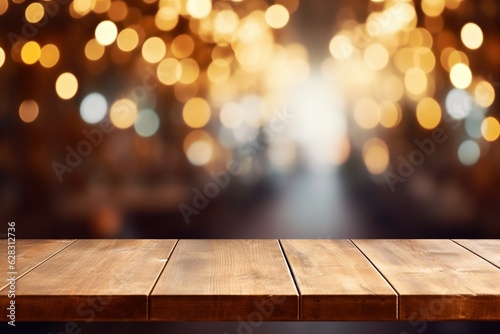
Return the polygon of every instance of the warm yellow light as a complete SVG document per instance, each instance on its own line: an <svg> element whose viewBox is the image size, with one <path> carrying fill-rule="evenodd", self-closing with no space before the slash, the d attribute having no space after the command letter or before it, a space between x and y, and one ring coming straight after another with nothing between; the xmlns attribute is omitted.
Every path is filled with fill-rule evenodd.
<svg viewBox="0 0 500 334"><path fill-rule="evenodd" d="M356 122L361 128L366 129L371 129L375 128L378 124L380 120L380 108L377 102L370 98L364 98L356 102L354 106L354 118Z"/></svg>
<svg viewBox="0 0 500 334"><path fill-rule="evenodd" d="M83 16L90 12L92 9L93 1L91 0L74 0L72 4L73 5L73 9L78 15Z"/></svg>
<svg viewBox="0 0 500 334"><path fill-rule="evenodd" d="M171 47L171 51L174 56L181 59L181 58L185 58L190 56L194 50L195 45L193 39L190 35L186 34L179 34L172 42Z"/></svg>
<svg viewBox="0 0 500 334"><path fill-rule="evenodd" d="M44 17L45 13L43 5L37 2L33 3L32 3L26 8L25 13L26 20L31 23L36 23L38 22Z"/></svg>
<svg viewBox="0 0 500 334"><path fill-rule="evenodd" d="M387 66L389 59L389 54L387 50L383 45L378 43L375 43L368 46L365 50L363 55L365 64L370 68L374 70L380 70Z"/></svg>
<svg viewBox="0 0 500 334"><path fill-rule="evenodd" d="M176 83L180 78L182 74L182 69L180 64L178 60L174 58L169 58L162 60L158 66L157 70L157 74L158 78L163 84L168 85L172 85Z"/></svg>
<svg viewBox="0 0 500 334"><path fill-rule="evenodd" d="M142 47L142 55L145 60L150 63L156 63L162 60L166 53L166 46L162 39L158 37L151 37L145 41Z"/></svg>
<svg viewBox="0 0 500 334"><path fill-rule="evenodd" d="M187 101L183 109L183 119L187 125L193 128L200 128L206 125L210 119L211 113L210 107L208 103L204 99L199 97L195 97Z"/></svg>
<svg viewBox="0 0 500 334"><path fill-rule="evenodd" d="M352 55L353 49L353 45L351 41L347 36L341 35L337 35L332 38L329 44L329 51L333 57L340 60L344 59L348 59Z"/></svg>
<svg viewBox="0 0 500 334"><path fill-rule="evenodd" d="M56 81L56 86L55 84L56 91L59 97L63 99L69 99L73 97L76 93L78 89L78 82L76 77L72 73L66 72L58 77Z"/></svg>
<svg viewBox="0 0 500 334"><path fill-rule="evenodd" d="M85 47L85 53L86 57L90 60L95 61L101 58L105 52L105 48L102 44L98 43L96 39L92 39L87 42L87 43Z"/></svg>
<svg viewBox="0 0 500 334"><path fill-rule="evenodd" d="M212 62L209 66L207 70L207 75L210 81L214 83L219 83L217 84L223 83L228 80L228 79L230 75L230 68L226 61L221 60L217 60Z"/></svg>
<svg viewBox="0 0 500 334"><path fill-rule="evenodd" d="M8 0L0 0L0 15L4 14L7 10L9 6L9 4Z"/></svg>
<svg viewBox="0 0 500 334"><path fill-rule="evenodd" d="M419 47L414 50L413 57L414 63L418 68L422 69L425 73L429 73L432 72L435 66L436 61L433 52L429 48L425 47Z"/></svg>
<svg viewBox="0 0 500 334"><path fill-rule="evenodd" d="M213 153L212 142L200 140L198 140L189 145L186 152L186 155L190 163L196 166L201 166L207 164L211 160Z"/></svg>
<svg viewBox="0 0 500 334"><path fill-rule="evenodd" d="M56 45L52 44L46 44L41 50L41 52L39 60L41 65L46 68L50 68L56 65L59 59L60 55L59 50Z"/></svg>
<svg viewBox="0 0 500 334"><path fill-rule="evenodd" d="M491 106L493 103L495 99L495 90L493 86L488 82L483 80L478 83L475 87L474 92L475 99L478 104L482 107L486 108Z"/></svg>
<svg viewBox="0 0 500 334"><path fill-rule="evenodd" d="M483 41L483 33L481 29L477 24L473 23L468 23L463 26L461 33L461 39L464 45L468 48L473 50L478 48L482 45Z"/></svg>
<svg viewBox="0 0 500 334"><path fill-rule="evenodd" d="M115 22L122 21L127 17L128 12L128 8L127 4L123 1L117 0L115 0L111 2L111 6L107 12L107 14L110 19L111 20Z"/></svg>
<svg viewBox="0 0 500 334"><path fill-rule="evenodd" d="M232 10L222 10L216 15L214 23L214 27L217 32L223 34L231 34L235 32L238 26L239 22L239 18L237 14Z"/></svg>
<svg viewBox="0 0 500 334"><path fill-rule="evenodd" d="M369 139L363 146L362 153L363 159L367 168L370 173L377 175L383 173L387 169L389 162L389 153L388 148L384 141L378 138Z"/></svg>
<svg viewBox="0 0 500 334"><path fill-rule="evenodd" d="M424 93L428 86L428 82L426 74L419 68L411 68L406 72L404 81L406 89L412 94L417 95Z"/></svg>
<svg viewBox="0 0 500 334"><path fill-rule="evenodd" d="M288 23L289 19L289 13L285 7L281 5L277 4L271 6L266 10L265 14L265 18L266 22L271 28L278 29L283 28Z"/></svg>
<svg viewBox="0 0 500 334"><path fill-rule="evenodd" d="M460 63L455 65L451 68L450 75L450 79L452 83L456 88L463 89L468 88L472 81L472 75L471 71L467 65Z"/></svg>
<svg viewBox="0 0 500 334"><path fill-rule="evenodd" d="M21 53L21 57L24 63L25 63L29 65L36 63L39 59L40 58L41 50L40 46L37 42L33 41L28 41L22 48Z"/></svg>
<svg viewBox="0 0 500 334"><path fill-rule="evenodd" d="M211 0L187 0L186 7L187 13L193 17L194 18L199 18L197 19L203 18L209 15L209 14L212 9L212 4Z"/></svg>
<svg viewBox="0 0 500 334"><path fill-rule="evenodd" d="M178 22L179 18L179 14L177 10L172 7L169 6L160 8L155 17L155 23L158 29L165 31L169 31L175 28Z"/></svg>
<svg viewBox="0 0 500 334"><path fill-rule="evenodd" d="M488 117L483 120L481 127L481 132L483 136L487 141L491 142L497 140L500 135L500 124L498 120L496 118L492 117Z"/></svg>
<svg viewBox="0 0 500 334"><path fill-rule="evenodd" d="M26 123L29 123L34 121L37 117L39 113L39 109L38 105L36 101L29 99L31 100L26 100L22 102L19 108L19 115L22 121Z"/></svg>
<svg viewBox="0 0 500 334"><path fill-rule="evenodd" d="M441 108L438 102L432 98L426 97L419 102L417 106L416 113L417 119L420 125L425 129L433 129L437 127L441 120L442 114Z"/></svg>
<svg viewBox="0 0 500 334"><path fill-rule="evenodd" d="M128 52L134 50L137 46L139 41L139 37L137 32L134 29L130 28L126 28L119 33L117 39L117 44L121 51Z"/></svg>
<svg viewBox="0 0 500 334"><path fill-rule="evenodd" d="M95 30L95 37L98 42L102 45L106 46L111 44L116 40L118 32L116 25L111 21L107 20L99 23Z"/></svg>
<svg viewBox="0 0 500 334"><path fill-rule="evenodd" d="M401 120L402 114L401 108L396 103L389 101L383 101L380 106L380 123L383 127L388 128L392 128L398 125Z"/></svg>
<svg viewBox="0 0 500 334"><path fill-rule="evenodd" d="M469 61L467 56L464 52L456 50L454 50L449 54L448 61L448 70L449 72L454 65L461 63L467 65L469 65Z"/></svg>
<svg viewBox="0 0 500 334"><path fill-rule="evenodd" d="M199 68L198 64L195 60L190 58L187 58L180 61L180 65L182 70L182 73L179 79L179 82L183 84L189 84L194 82L197 80L199 73Z"/></svg>
<svg viewBox="0 0 500 334"><path fill-rule="evenodd" d="M447 0L422 0L421 7L422 5L422 10L427 16L434 17L441 15L445 7L446 1Z"/></svg>
<svg viewBox="0 0 500 334"><path fill-rule="evenodd" d="M0 67L2 67L5 61L5 54L4 50L0 47Z"/></svg>
<svg viewBox="0 0 500 334"><path fill-rule="evenodd" d="M132 100L124 98L125 99L120 99L114 102L110 109L110 119L113 125L121 129L125 129L131 127L134 123L137 117L138 111L136 104Z"/></svg>
<svg viewBox="0 0 500 334"><path fill-rule="evenodd" d="M111 5L111 0L95 0L95 3L92 9L95 13L101 14L106 12L110 9Z"/></svg>

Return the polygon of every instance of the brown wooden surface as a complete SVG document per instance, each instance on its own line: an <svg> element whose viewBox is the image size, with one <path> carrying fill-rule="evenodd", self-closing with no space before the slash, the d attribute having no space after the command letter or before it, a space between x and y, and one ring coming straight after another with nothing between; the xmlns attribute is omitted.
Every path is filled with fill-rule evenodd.
<svg viewBox="0 0 500 334"><path fill-rule="evenodd" d="M463 319L472 320L487 320L500 319L500 269L450 240L352 240L370 260L391 284L400 296L400 319L447 320Z"/></svg>
<svg viewBox="0 0 500 334"><path fill-rule="evenodd" d="M43 262L75 241L73 240L56 240L18 239L15 243L15 253L16 261L15 266L16 278L18 279ZM0 247L3 256L5 255L0 262L0 272L4 275L11 271L7 260L7 246L8 244L7 239L0 239ZM7 285L3 279L0 287L0 291L7 286Z"/></svg>
<svg viewBox="0 0 500 334"><path fill-rule="evenodd" d="M16 321L56 321L81 320L85 321L100 320L148 320L148 297L176 242L175 240L78 240L65 249L31 271L17 282L16 301ZM1 305L7 305L6 288L0 295Z"/></svg>
<svg viewBox="0 0 500 334"><path fill-rule="evenodd" d="M192 321L190 320L247 321L257 323L268 320L298 320L298 294L277 240L180 240L177 245L168 264L159 279L150 297L150 320L159 320Z"/></svg>
<svg viewBox="0 0 500 334"><path fill-rule="evenodd" d="M301 320L356 320L360 321L375 320L397 320L397 295L389 285L357 248L348 240L281 240L284 252L288 260L301 296Z"/></svg>
<svg viewBox="0 0 500 334"><path fill-rule="evenodd" d="M462 240L453 240L457 243L468 249L491 263L500 268L500 240L496 239L492 239L472 240L468 239L466 240L460 239Z"/></svg>

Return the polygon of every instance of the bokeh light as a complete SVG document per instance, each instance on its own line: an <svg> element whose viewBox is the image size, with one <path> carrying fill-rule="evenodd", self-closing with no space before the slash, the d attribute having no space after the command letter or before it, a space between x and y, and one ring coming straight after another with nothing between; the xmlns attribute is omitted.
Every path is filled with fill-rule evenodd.
<svg viewBox="0 0 500 334"><path fill-rule="evenodd" d="M22 102L19 108L19 115L22 121L26 123L30 123L34 121L38 116L39 112L39 108L37 102L31 99Z"/></svg>
<svg viewBox="0 0 500 334"><path fill-rule="evenodd" d="M240 105L236 103L230 102L223 106L220 112L220 118L221 122L225 127L233 129L237 128L243 124L244 118L244 112Z"/></svg>
<svg viewBox="0 0 500 334"><path fill-rule="evenodd" d="M370 45L365 49L364 54L364 61L366 65L370 68L374 70L380 70L387 66L389 59L389 54L386 48L382 45L378 43L375 43Z"/></svg>
<svg viewBox="0 0 500 334"><path fill-rule="evenodd" d="M72 73L66 72L57 77L55 88L57 93L60 98L65 100L70 99L75 95L78 89L78 81L76 77Z"/></svg>
<svg viewBox="0 0 500 334"><path fill-rule="evenodd" d="M92 61L96 61L100 59L104 54L106 48L95 39L90 39L86 44L85 49L84 51L87 58Z"/></svg>
<svg viewBox="0 0 500 334"><path fill-rule="evenodd" d="M478 49L482 45L483 41L483 34L481 28L477 24L473 23L468 23L463 26L461 33L461 39L464 45L468 48L473 50Z"/></svg>
<svg viewBox="0 0 500 334"><path fill-rule="evenodd" d="M205 17L208 16L212 8L212 4L211 0L187 0L186 7L187 13L193 17L194 18L200 19Z"/></svg>
<svg viewBox="0 0 500 334"><path fill-rule="evenodd" d="M82 118L86 123L90 124L94 124L100 122L105 116L107 112L108 105L106 99L102 94L93 92L87 95L82 101L80 105L80 114Z"/></svg>
<svg viewBox="0 0 500 334"><path fill-rule="evenodd" d="M476 85L474 89L474 93L475 101L476 101L478 105L485 108L490 107L493 103L495 99L495 90L493 86L489 82L482 80L484 81L481 81Z"/></svg>
<svg viewBox="0 0 500 334"><path fill-rule="evenodd" d="M138 114L136 119L134 123L134 128L138 135L145 137L150 137L154 135L158 131L160 124L160 120L157 114L154 110L150 109L142 109Z"/></svg>
<svg viewBox="0 0 500 334"><path fill-rule="evenodd" d="M446 97L446 109L449 115L453 118L458 120L463 119L469 115L472 110L473 102L471 97L467 91L459 89L453 89L449 91Z"/></svg>
<svg viewBox="0 0 500 334"><path fill-rule="evenodd" d="M492 117L489 117L485 118L481 125L481 132L485 140L489 141L490 142L494 141L498 139L500 135L500 124L498 120L496 118Z"/></svg>
<svg viewBox="0 0 500 334"><path fill-rule="evenodd" d="M468 88L472 81L472 75L471 71L467 65L460 63L458 63L451 68L450 75L450 79L452 83L456 88L463 89Z"/></svg>
<svg viewBox="0 0 500 334"><path fill-rule="evenodd" d="M138 110L136 104L131 100L127 98L123 98L118 100L113 103L110 109L110 119L113 125L120 129L125 129L131 127L134 123L138 114Z"/></svg>
<svg viewBox="0 0 500 334"><path fill-rule="evenodd" d="M139 42L139 38L138 34L134 29L130 28L126 28L119 33L117 39L117 44L121 51L128 52L134 50L137 46Z"/></svg>
<svg viewBox="0 0 500 334"><path fill-rule="evenodd" d="M115 23L111 21L107 20L100 22L97 26L95 30L95 37L98 43L99 43L104 46L110 45L116 40L118 33L118 31Z"/></svg>
<svg viewBox="0 0 500 334"><path fill-rule="evenodd" d="M21 57L24 63L30 65L35 64L39 59L41 54L41 50L40 46L37 42L33 41L28 41L23 47L21 51Z"/></svg>
<svg viewBox="0 0 500 334"><path fill-rule="evenodd" d="M60 54L59 50L57 46L53 44L48 44L44 46L43 46L40 53L39 61L42 66L46 68L50 68L56 65L59 60Z"/></svg>
<svg viewBox="0 0 500 334"><path fill-rule="evenodd" d="M375 100L368 98L364 98L355 103L354 109L354 118L356 122L361 128L366 129L371 129L375 128L378 124L380 120L380 108L378 104Z"/></svg>
<svg viewBox="0 0 500 334"><path fill-rule="evenodd" d="M442 113L441 108L438 102L432 98L426 97L419 102L417 106L416 113L417 119L419 123L423 128L428 129L433 129L437 127L440 122L442 117Z"/></svg>
<svg viewBox="0 0 500 334"><path fill-rule="evenodd" d="M162 39L158 37L151 37L145 41L142 47L142 53L143 57L147 62L152 63L156 63L162 60L166 53L166 46Z"/></svg>
<svg viewBox="0 0 500 334"><path fill-rule="evenodd" d="M281 5L277 4L271 6L266 10L265 14L265 18L266 22L271 28L278 29L283 28L288 23L289 19L289 13L285 7Z"/></svg>
<svg viewBox="0 0 500 334"><path fill-rule="evenodd" d="M2 67L5 61L5 54L4 50L0 47L0 67Z"/></svg>
<svg viewBox="0 0 500 334"><path fill-rule="evenodd" d="M369 172L376 175L383 173L387 169L389 162L389 153L388 148L384 141L378 138L374 138L367 140L363 146L362 153L364 162Z"/></svg>
<svg viewBox="0 0 500 334"><path fill-rule="evenodd" d="M176 83L181 78L182 72L182 68L178 60L174 58L168 58L163 60L162 60L158 66L157 70L157 74L158 78L163 84L168 85L172 85Z"/></svg>
<svg viewBox="0 0 500 334"><path fill-rule="evenodd" d="M207 101L200 97L196 97L191 99L184 104L182 115L185 122L189 127L194 128L200 128L206 125L210 118L211 114L211 110L210 106Z"/></svg>
<svg viewBox="0 0 500 334"><path fill-rule="evenodd" d="M43 17L45 13L45 12L44 8L42 4L37 2L33 2L35 3L32 3L26 7L25 14L26 20L31 23L36 23L40 21Z"/></svg>
<svg viewBox="0 0 500 334"><path fill-rule="evenodd" d="M458 149L458 158L461 163L466 166L471 166L475 164L476 164L480 157L480 148L478 144L474 141L470 140L466 140L468 141L465 141L461 144L460 145Z"/></svg>

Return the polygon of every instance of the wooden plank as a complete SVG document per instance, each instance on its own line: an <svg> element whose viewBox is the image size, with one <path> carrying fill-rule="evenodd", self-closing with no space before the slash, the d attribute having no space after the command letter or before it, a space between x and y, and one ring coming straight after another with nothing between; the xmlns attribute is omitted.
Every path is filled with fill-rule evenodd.
<svg viewBox="0 0 500 334"><path fill-rule="evenodd" d="M301 320L354 320L358 321L381 320L397 320L397 294L358 249L348 240L281 240L285 255L289 263L300 293L301 303Z"/></svg>
<svg viewBox="0 0 500 334"><path fill-rule="evenodd" d="M453 240L457 243L468 249L491 263L500 268L500 239L484 239L480 240L462 239L460 240Z"/></svg>
<svg viewBox="0 0 500 334"><path fill-rule="evenodd" d="M57 321L148 320L148 297L176 242L175 240L78 240L65 249L31 271L17 282L16 300L16 321ZM5 288L1 295L1 305L6 305L7 298Z"/></svg>
<svg viewBox="0 0 500 334"><path fill-rule="evenodd" d="M463 319L472 320L500 320L500 270L488 262L460 246L450 240L352 240L378 269L399 294L399 319L404 320L459 320Z"/></svg>
<svg viewBox="0 0 500 334"><path fill-rule="evenodd" d="M16 239L15 246L15 266L16 278L17 280L35 267L66 247L75 240L48 240L26 239ZM6 256L0 263L0 272L5 275L7 272L11 272ZM7 248L8 244L7 239L2 239L0 242L0 249L2 250L2 254L7 254ZM0 285L0 291L8 285L9 284Z"/></svg>
<svg viewBox="0 0 500 334"><path fill-rule="evenodd" d="M277 240L180 240L177 245L168 264L159 279L150 297L150 316L152 320L187 321L242 321L257 322L271 320L298 320L298 294Z"/></svg>

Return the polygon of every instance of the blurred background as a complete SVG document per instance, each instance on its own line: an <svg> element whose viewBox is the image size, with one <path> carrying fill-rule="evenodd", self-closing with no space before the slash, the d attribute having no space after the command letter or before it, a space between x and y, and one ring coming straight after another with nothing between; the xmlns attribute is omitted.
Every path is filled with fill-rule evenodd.
<svg viewBox="0 0 500 334"><path fill-rule="evenodd" d="M0 0L0 216L16 223L19 238L500 238L500 189L499 104L495 96L500 83L500 3L495 0L275 0L52 0L46 1ZM275 324L262 325L256 332L315 330L322 333L337 331L413 333L420 329L406 324ZM236 332L237 324L178 324L120 325L86 324L89 332L150 330ZM498 333L498 324L448 323L429 326L427 333ZM55 324L36 327L47 331L65 328Z"/></svg>

